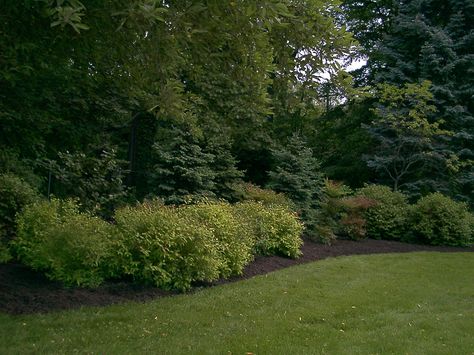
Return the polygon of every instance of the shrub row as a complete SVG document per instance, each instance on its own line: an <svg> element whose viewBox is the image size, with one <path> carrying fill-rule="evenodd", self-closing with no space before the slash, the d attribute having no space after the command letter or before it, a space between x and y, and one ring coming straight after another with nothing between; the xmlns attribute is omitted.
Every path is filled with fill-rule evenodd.
<svg viewBox="0 0 474 355"><path fill-rule="evenodd" d="M281 205L264 205L260 202L250 201L233 205L223 202L204 202L194 205L176 206L165 206L157 201L146 202L133 207L126 207L116 211L114 225L79 210L77 202L70 200L52 200L51 202L41 201L30 205L19 215L17 237L13 243L14 249L21 261L35 269L44 271L50 279L60 281L68 285L97 286L105 279L130 276L139 281L167 289L188 289L195 281L210 281L240 274L256 253L263 254L278 254L297 258L300 254L302 224L291 210Z"/></svg>
<svg viewBox="0 0 474 355"><path fill-rule="evenodd" d="M352 196L339 199L335 205L339 207L338 211L340 215L338 227L338 232L346 235L354 239L360 239L366 237L377 239L388 239L424 243L434 245L465 246L470 245L474 240L474 216L469 211L467 204L455 201L439 193L433 193L420 199L415 204L410 205L405 195L399 192L394 192L388 186L369 185L360 189Z"/></svg>

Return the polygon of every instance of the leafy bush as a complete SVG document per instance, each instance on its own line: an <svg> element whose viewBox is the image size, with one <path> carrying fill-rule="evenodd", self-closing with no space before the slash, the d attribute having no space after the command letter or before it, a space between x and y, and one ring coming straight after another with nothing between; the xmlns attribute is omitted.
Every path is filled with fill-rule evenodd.
<svg viewBox="0 0 474 355"><path fill-rule="evenodd" d="M54 194L59 197L69 197L78 198L83 208L88 211L109 217L113 211L127 196L127 190L124 184L124 179L127 172L124 168L125 162L117 158L117 151L113 148L107 147L92 155L81 152L72 153L68 152L60 152L58 155L58 161L46 161L42 163L43 167L51 171L54 177L52 185Z"/></svg>
<svg viewBox="0 0 474 355"><path fill-rule="evenodd" d="M189 218L194 225L202 225L212 232L216 240L219 254L222 261L220 272L220 276L225 278L234 275L238 275L242 274L244 267L253 260L253 256L252 252L254 240L250 230L242 227L242 225L235 214L231 205L225 202L214 202L212 203L204 203L197 205L184 206L179 209L180 214L184 217Z"/></svg>
<svg viewBox="0 0 474 355"><path fill-rule="evenodd" d="M340 233L345 235L354 240L359 240L367 237L367 222L364 216L368 211L371 208L377 205L376 201L363 196L350 196L352 197L347 197L340 200L340 204L344 211L341 218L340 223L341 226Z"/></svg>
<svg viewBox="0 0 474 355"><path fill-rule="evenodd" d="M409 206L405 195L399 192L392 191L389 187L380 185L368 185L356 191L356 195L374 200L377 203L367 208L364 214L367 224L367 235L372 238L379 239L387 239L400 240L407 231L407 221Z"/></svg>
<svg viewBox="0 0 474 355"><path fill-rule="evenodd" d="M115 218L123 246L123 250L119 250L123 272L143 282L152 284L167 289L189 289L193 281L211 281L219 278L219 272L223 267L219 253L218 244L212 230L195 223L190 216L185 213L179 213L178 208L154 202L146 202L133 207L126 207L116 211Z"/></svg>
<svg viewBox="0 0 474 355"><path fill-rule="evenodd" d="M80 212L78 204L72 200L61 201L53 199L51 202L45 201L35 203L26 207L18 217L18 235L13 243L16 253L21 261L34 269L44 271L49 279L60 281L67 285L96 286L112 274L112 252L117 248L112 238L112 226L106 222L89 214Z"/></svg>
<svg viewBox="0 0 474 355"><path fill-rule="evenodd" d="M260 202L264 205L278 205L285 206L291 209L295 209L295 205L286 195L282 193L278 193L270 189L264 189L250 183L241 183L235 187L239 194L239 199L242 201L246 201L248 200L253 201Z"/></svg>
<svg viewBox="0 0 474 355"><path fill-rule="evenodd" d="M473 214L469 212L467 204L455 201L439 193L433 193L422 198L417 202L411 210L411 222L414 235L420 241L434 245L466 246L473 242L474 230L474 218Z"/></svg>
<svg viewBox="0 0 474 355"><path fill-rule="evenodd" d="M27 205L38 199L38 194L30 185L20 178L15 175L8 173L0 175L0 263L8 261L11 257L9 250L8 244L13 237L15 232L15 215L23 209Z"/></svg>
<svg viewBox="0 0 474 355"><path fill-rule="evenodd" d="M316 233L311 237L325 244L331 244L336 239L336 235L340 233L342 228L341 223L341 219L345 213L345 209L341 201L344 198L352 193L351 189L345 185L326 179L325 178L324 189L324 193L320 204L320 208L318 212L317 219Z"/></svg>
<svg viewBox="0 0 474 355"><path fill-rule="evenodd" d="M238 217L241 221L243 230L250 230L254 236L256 253L264 255L278 254L294 258L302 255L300 250L302 243L301 235L303 231L304 227L294 212L283 206L279 205L274 205L264 206L263 203L250 201L236 204L234 208Z"/></svg>

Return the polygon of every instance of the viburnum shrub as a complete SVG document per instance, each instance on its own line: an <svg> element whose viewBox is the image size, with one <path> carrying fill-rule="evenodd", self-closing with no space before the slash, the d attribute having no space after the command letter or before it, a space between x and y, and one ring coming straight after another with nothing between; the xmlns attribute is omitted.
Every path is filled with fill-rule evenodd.
<svg viewBox="0 0 474 355"><path fill-rule="evenodd" d="M62 201L53 199L51 202L43 201L27 206L18 217L18 226L17 237L13 243L14 248L21 261L34 269L43 271L50 279L60 281L69 286L96 286L112 274L113 256L112 252L116 249L115 241L111 238L113 226L99 218L80 211L77 203L73 200Z"/></svg>
<svg viewBox="0 0 474 355"><path fill-rule="evenodd" d="M439 193L433 193L422 198L415 204L411 210L411 225L414 235L419 241L430 244L435 245L466 246L470 244L474 241L474 218L473 214L469 212L467 204L461 202L457 202Z"/></svg>
<svg viewBox="0 0 474 355"><path fill-rule="evenodd" d="M364 213L368 237L376 239L387 239L398 240L402 239L407 232L407 222L409 207L406 196L400 192L393 192L390 187L379 185L368 185L356 191L356 196L364 197L376 201L373 205L368 207Z"/></svg>

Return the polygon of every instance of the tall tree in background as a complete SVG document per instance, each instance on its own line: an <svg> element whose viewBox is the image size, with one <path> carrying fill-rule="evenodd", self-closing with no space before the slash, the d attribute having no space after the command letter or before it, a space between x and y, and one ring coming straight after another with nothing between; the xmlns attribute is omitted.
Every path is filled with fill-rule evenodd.
<svg viewBox="0 0 474 355"><path fill-rule="evenodd" d="M381 61L385 64L376 71L377 81L396 84L420 82L427 79L432 82L431 91L434 97L434 102L439 112L438 119L444 120L443 128L454 132L449 140L439 140L434 143L448 148L457 156L452 165L457 172L452 180L451 193L456 197L474 202L474 98L473 94L474 82L474 3L469 0L454 0L428 1L414 0L402 2L400 9L388 34L383 40L379 50Z"/></svg>
<svg viewBox="0 0 474 355"><path fill-rule="evenodd" d="M388 84L382 84L378 86L377 94L379 100L374 110L376 117L370 124L364 126L378 144L373 154L366 156L368 166L376 171L378 176L378 181L392 186L393 191L404 190L415 196L434 188L438 190L443 189L448 193L449 189L442 185L443 181L442 177L449 173L449 158L444 151L439 151L433 142L441 136L447 136L450 132L443 131L439 127L442 122L430 122L431 117L436 113L436 107L432 104L433 94L429 91L430 82L426 81L421 84L407 84L402 87Z"/></svg>
<svg viewBox="0 0 474 355"><path fill-rule="evenodd" d="M128 135L136 112L147 112L154 115L158 124L151 125L150 136L159 125L187 123L191 130L205 131L206 127L219 125L227 131L226 135L243 168L256 177L261 164L260 153L270 146L274 132L279 132L280 122L292 122L288 129L283 130L282 139L300 125L301 119L307 119L314 106L313 92L319 84L318 77L342 54L347 52L352 40L343 27L334 22L338 1L302 0L267 0L259 2L244 0L229 2L214 0L184 0L170 1L146 0L120 1L68 0L21 0L5 3L0 15L0 123L2 127L0 146L16 159L55 158L59 151L79 152L99 142L107 142L118 146L118 155L125 158L128 145ZM151 145L148 136L145 144ZM137 163L134 167L148 165Z"/></svg>

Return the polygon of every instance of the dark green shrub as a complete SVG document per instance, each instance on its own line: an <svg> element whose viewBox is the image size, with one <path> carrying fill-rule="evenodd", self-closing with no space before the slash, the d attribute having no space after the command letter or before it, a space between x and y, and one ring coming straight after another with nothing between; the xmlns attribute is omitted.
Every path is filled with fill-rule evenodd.
<svg viewBox="0 0 474 355"><path fill-rule="evenodd" d="M370 199L376 202L373 206L368 207L364 213L364 217L366 221L367 237L378 239L386 239L399 240L403 238L407 232L407 220L409 207L406 196L399 192L392 191L389 187L380 185L368 185L356 191L356 195Z"/></svg>
<svg viewBox="0 0 474 355"><path fill-rule="evenodd" d="M0 175L0 263L8 261L11 257L9 250L8 244L12 239L15 233L15 215L23 209L27 205L33 202L39 198L38 193L26 182L17 176L9 173Z"/></svg>
<svg viewBox="0 0 474 355"><path fill-rule="evenodd" d="M197 224L195 219L185 213L180 213L177 207L167 206L154 202L146 202L133 207L126 207L116 211L115 218L123 249L118 250L120 261L124 273L132 275L135 279L167 289L189 289L193 281L209 281L216 280L219 276L219 271L224 268L218 249L219 244L212 230L203 225Z"/></svg>
<svg viewBox="0 0 474 355"><path fill-rule="evenodd" d="M58 161L46 161L42 163L43 167L51 171L53 176L52 190L55 196L63 198L78 198L81 204L81 208L93 213L97 213L108 218L112 215L114 209L123 202L127 195L127 191L124 181L127 172L124 168L126 162L117 158L117 153L115 148L107 147L91 154L86 154L82 152L71 153L69 152L58 153Z"/></svg>
<svg viewBox="0 0 474 355"><path fill-rule="evenodd" d="M467 204L455 201L439 193L433 193L422 198L415 204L411 210L411 223L414 235L418 240L428 244L437 245L464 246L468 245L473 242L474 234L474 218L473 214L469 212Z"/></svg>
<svg viewBox="0 0 474 355"><path fill-rule="evenodd" d="M213 202L211 203L202 203L198 205L190 205L179 208L179 212L182 217L189 219L192 224L203 226L212 232L217 243L218 252L222 261L221 262L220 277L226 278L233 275L238 275L242 274L244 267L253 260L253 249L254 241L250 230L243 228L234 211L232 205L225 202Z"/></svg>
<svg viewBox="0 0 474 355"><path fill-rule="evenodd" d="M96 286L113 273L113 265L112 253L117 247L111 237L113 233L111 225L101 219L79 211L79 207L75 201L70 200L62 201L53 199L51 202L45 201L35 203L26 207L18 217L18 234L13 244L20 261L34 269L43 271L52 280L60 281L67 285Z"/></svg>
<svg viewBox="0 0 474 355"><path fill-rule="evenodd" d="M277 254L295 258L301 255L300 249L302 244L302 240L301 235L305 226L299 220L296 214L284 206L278 205L271 205L265 206L259 202L248 201L248 202L239 203L234 206L235 211L242 224L242 230L249 230L254 236L256 253L264 255L270 255Z"/></svg>

